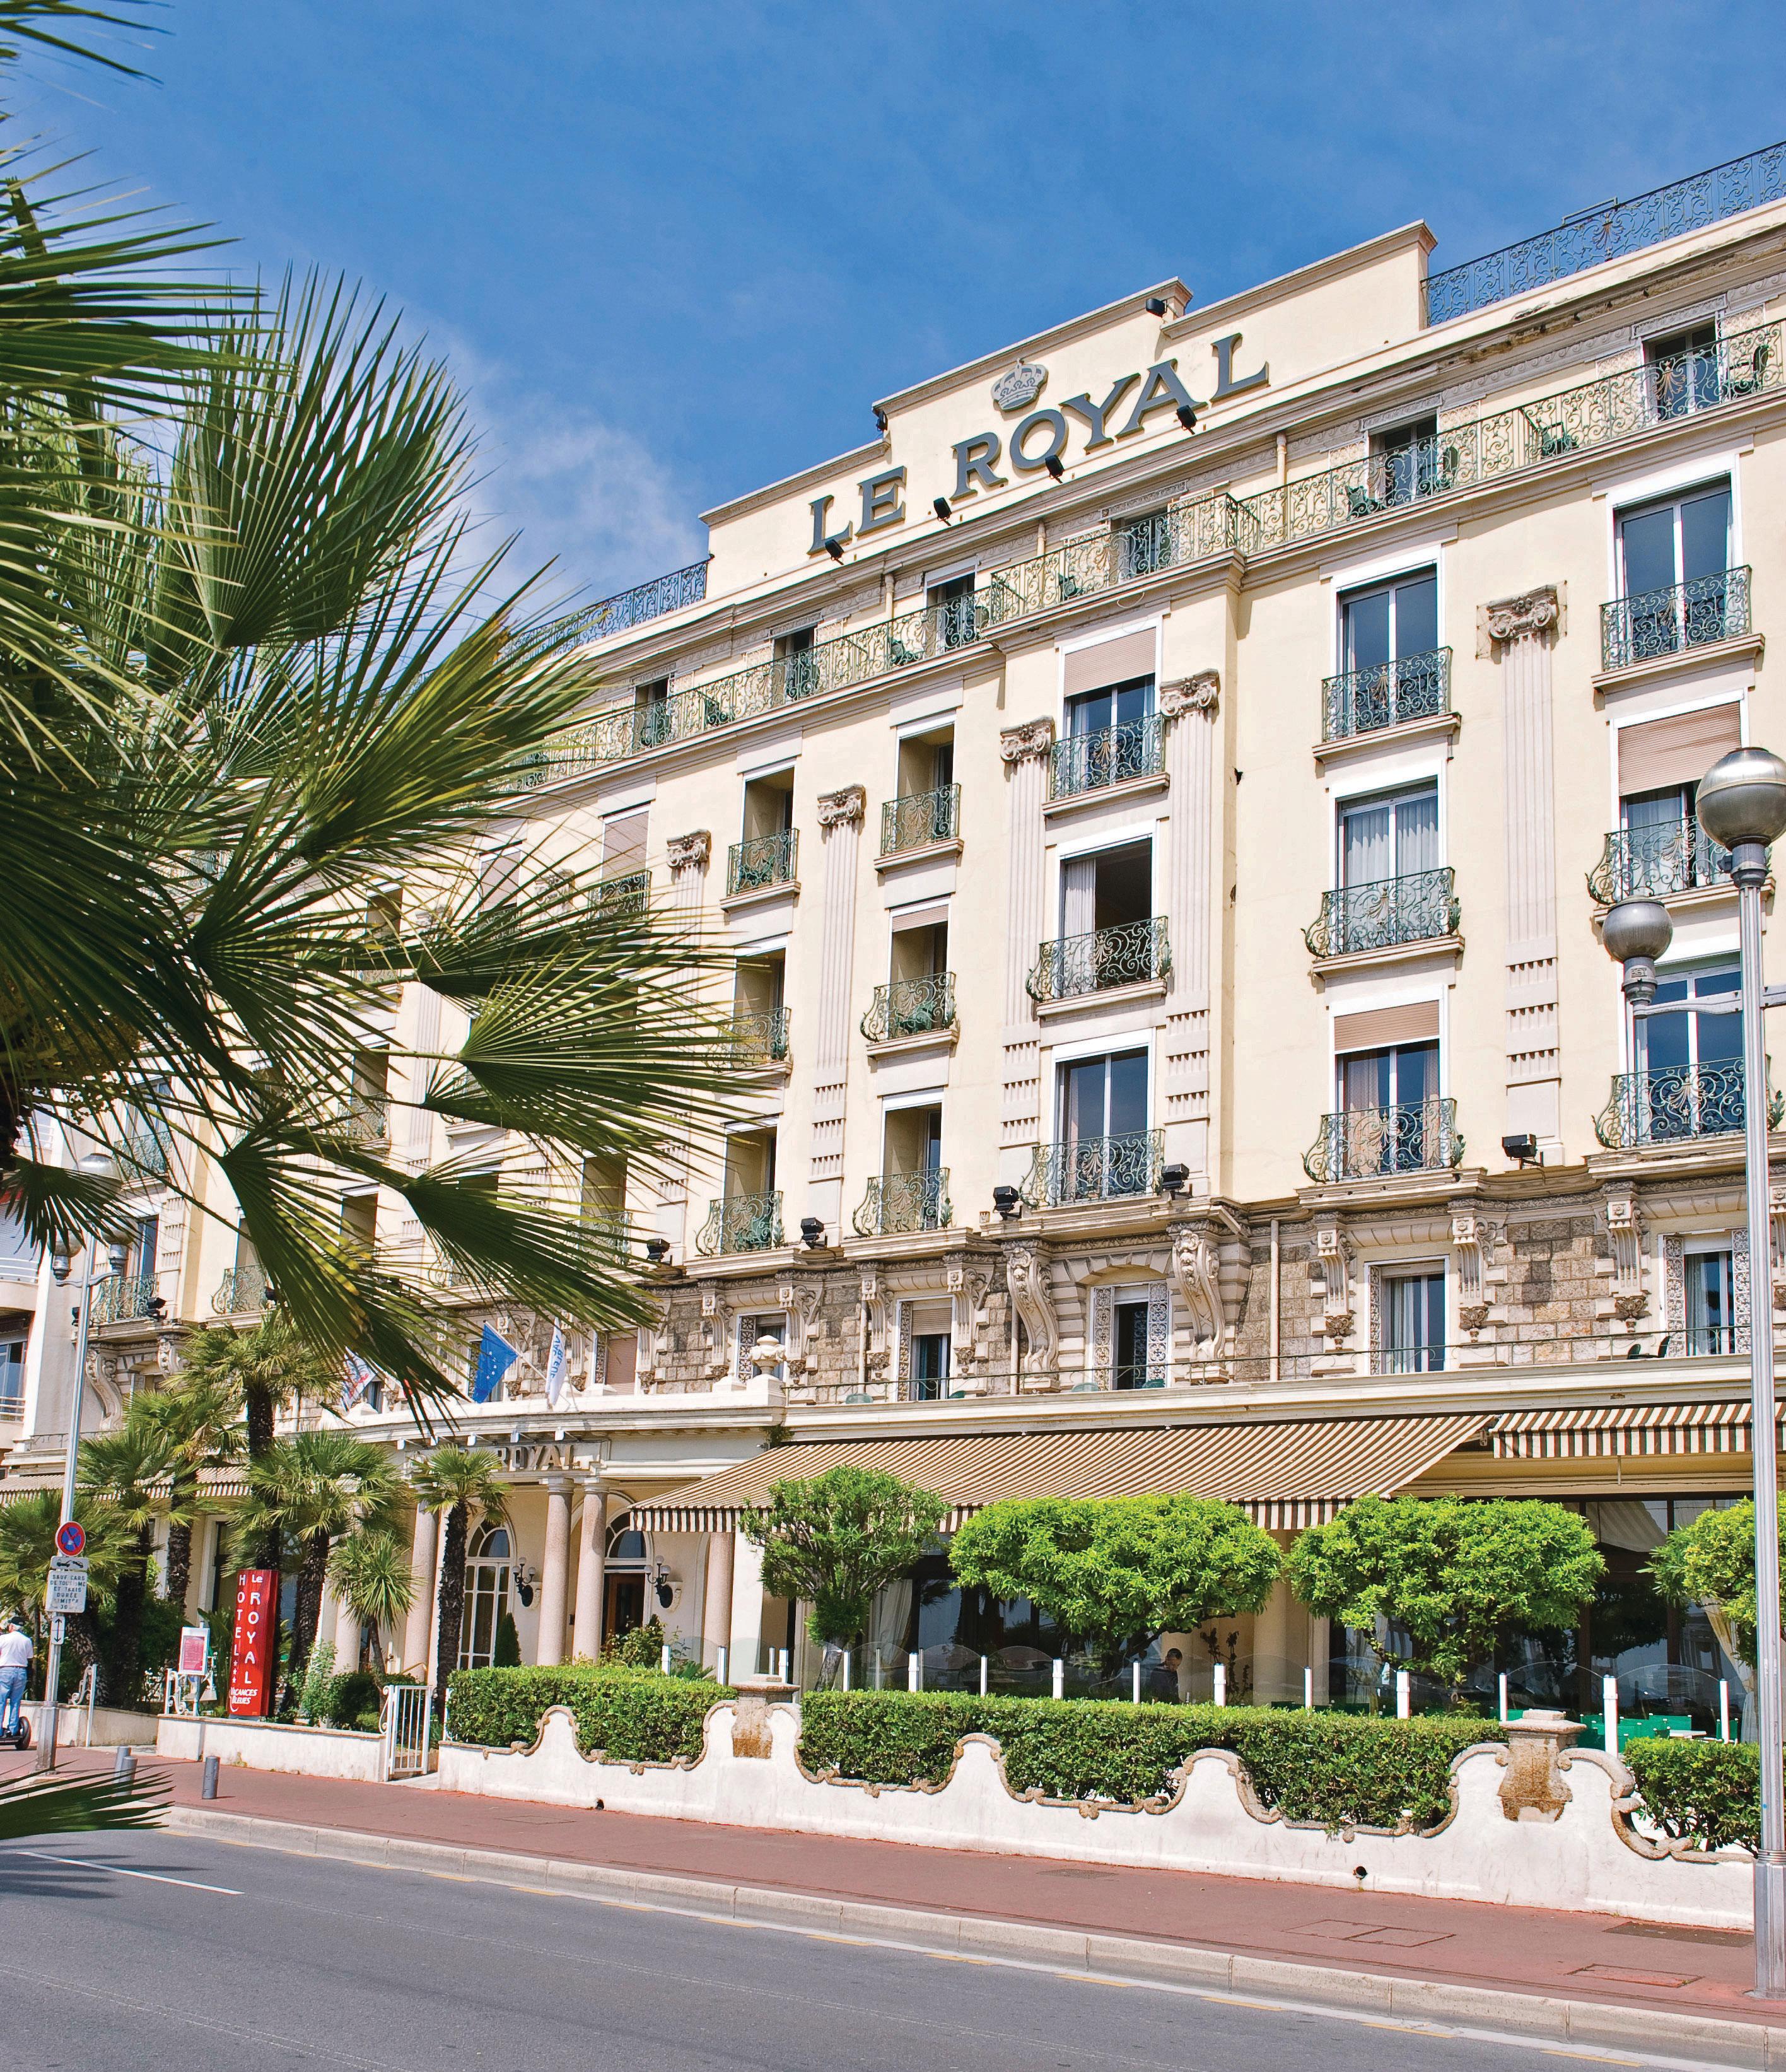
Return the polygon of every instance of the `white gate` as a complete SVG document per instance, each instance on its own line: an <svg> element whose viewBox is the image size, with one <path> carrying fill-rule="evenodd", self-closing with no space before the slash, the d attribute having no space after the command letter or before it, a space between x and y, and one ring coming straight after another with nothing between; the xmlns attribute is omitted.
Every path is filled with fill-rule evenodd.
<svg viewBox="0 0 1786 2072"><path fill-rule="evenodd" d="M382 1695L381 1729L384 1744L384 1774L388 1780L424 1774L429 1769L432 1687L394 1684L386 1686Z"/></svg>

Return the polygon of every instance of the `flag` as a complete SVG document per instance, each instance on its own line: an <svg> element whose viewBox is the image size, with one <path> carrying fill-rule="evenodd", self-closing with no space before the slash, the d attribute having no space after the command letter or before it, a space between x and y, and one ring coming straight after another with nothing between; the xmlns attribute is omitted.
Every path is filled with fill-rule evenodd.
<svg viewBox="0 0 1786 2072"><path fill-rule="evenodd" d="M350 1351L345 1356L346 1373L341 1397L341 1409L343 1416L366 1396L378 1379L377 1371L361 1357Z"/></svg>
<svg viewBox="0 0 1786 2072"><path fill-rule="evenodd" d="M556 1409L566 1385L568 1376L568 1353L561 1328L555 1323L544 1378L545 1394L548 1408Z"/></svg>
<svg viewBox="0 0 1786 2072"><path fill-rule="evenodd" d="M482 1328L479 1349L474 1372L470 1392L473 1401L482 1404L491 1400L520 1355L491 1326L486 1324Z"/></svg>

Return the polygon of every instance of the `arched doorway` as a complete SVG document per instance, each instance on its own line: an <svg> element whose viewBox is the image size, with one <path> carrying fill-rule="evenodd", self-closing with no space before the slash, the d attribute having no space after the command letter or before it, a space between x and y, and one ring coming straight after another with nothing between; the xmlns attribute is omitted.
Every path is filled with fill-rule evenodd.
<svg viewBox="0 0 1786 2072"><path fill-rule="evenodd" d="M471 1536L466 1562L465 1601L458 1666L462 1668L491 1666L493 1661L497 1630L503 1614L508 1610L511 1577L511 1543L507 1527L486 1523Z"/></svg>
<svg viewBox="0 0 1786 2072"><path fill-rule="evenodd" d="M606 1596L603 1634L610 1642L646 1622L647 1615L647 1547L644 1534L624 1520L610 1530L605 1569Z"/></svg>

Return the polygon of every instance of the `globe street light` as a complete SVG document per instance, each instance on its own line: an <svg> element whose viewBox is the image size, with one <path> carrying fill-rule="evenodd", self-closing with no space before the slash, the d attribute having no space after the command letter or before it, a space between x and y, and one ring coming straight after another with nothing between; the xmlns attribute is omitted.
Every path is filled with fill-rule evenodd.
<svg viewBox="0 0 1786 2072"><path fill-rule="evenodd" d="M1767 874L1768 846L1786 831L1786 761L1752 746L1731 752L1714 765L1698 787L1695 811L1706 835L1731 852L1730 871L1739 892L1740 992L1737 1002L1694 1002L1694 1012L1739 1012L1741 1016L1747 1209L1751 1290L1750 1330L1758 1642L1755 1662L1762 1829L1755 1874L1755 1995L1766 1999L1786 1998L1786 1792L1783 1792L1780 1599L1774 1357L1771 1294L1767 1082L1763 1010L1786 1002L1786 988L1767 989L1763 980L1761 891ZM1656 1013L1657 963L1672 940L1672 923L1665 906L1654 899L1631 899L1614 905L1602 923L1604 947L1624 966L1624 989L1635 1019Z"/></svg>

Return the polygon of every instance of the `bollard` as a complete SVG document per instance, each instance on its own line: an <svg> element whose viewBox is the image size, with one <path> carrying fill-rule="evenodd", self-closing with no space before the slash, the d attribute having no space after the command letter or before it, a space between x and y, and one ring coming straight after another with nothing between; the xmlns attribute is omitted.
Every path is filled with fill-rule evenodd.
<svg viewBox="0 0 1786 2072"><path fill-rule="evenodd" d="M666 1642L661 1649L660 1658L660 1672L667 1675L670 1673L671 1665L671 1646Z"/></svg>
<svg viewBox="0 0 1786 2072"><path fill-rule="evenodd" d="M220 1762L216 1755L204 1757L202 1770L201 1799L206 1800L213 1800L216 1798L219 1779Z"/></svg>
<svg viewBox="0 0 1786 2072"><path fill-rule="evenodd" d="M1408 1720L1411 1716L1411 1698L1410 1672L1404 1668L1395 1671L1396 1717L1399 1720Z"/></svg>
<svg viewBox="0 0 1786 2072"><path fill-rule="evenodd" d="M717 1683L723 1687L729 1684L729 1646L721 1644L716 1649Z"/></svg>
<svg viewBox="0 0 1786 2072"><path fill-rule="evenodd" d="M983 1653L979 1659L979 1695L983 1698L987 1695L988 1684L988 1658Z"/></svg>
<svg viewBox="0 0 1786 2072"><path fill-rule="evenodd" d="M1226 1692L1227 1678L1226 1665L1217 1661L1213 1666L1213 1701L1217 1707L1226 1707L1227 1700Z"/></svg>
<svg viewBox="0 0 1786 2072"><path fill-rule="evenodd" d="M1131 1702L1139 1704L1141 1699L1141 1666L1137 1659L1132 1665Z"/></svg>
<svg viewBox="0 0 1786 2072"><path fill-rule="evenodd" d="M1313 1709L1313 1684L1312 1667L1305 1666L1304 1675L1304 1708L1306 1711Z"/></svg>
<svg viewBox="0 0 1786 2072"><path fill-rule="evenodd" d="M915 1648L908 1655L908 1692L917 1692L921 1688L921 1657Z"/></svg>
<svg viewBox="0 0 1786 2072"><path fill-rule="evenodd" d="M1064 1697L1064 1659L1056 1657L1052 1663L1052 1695L1054 1699L1059 1700Z"/></svg>
<svg viewBox="0 0 1786 2072"><path fill-rule="evenodd" d="M136 1766L134 1750L128 1746L120 1746L115 1753L113 1778L128 1783L133 1782Z"/></svg>
<svg viewBox="0 0 1786 2072"><path fill-rule="evenodd" d="M1507 1672L1501 1672L1498 1677L1498 1700L1500 1722L1504 1725L1509 1722L1509 1685Z"/></svg>
<svg viewBox="0 0 1786 2072"><path fill-rule="evenodd" d="M1720 1739L1726 1742L1730 1740L1729 1689L1727 1680L1721 1680L1719 1687L1719 1708Z"/></svg>
<svg viewBox="0 0 1786 2072"><path fill-rule="evenodd" d="M843 1652L841 1663L841 1689L847 1693L851 1689L851 1653L847 1646Z"/></svg>
<svg viewBox="0 0 1786 2072"><path fill-rule="evenodd" d="M1619 1753L1619 1716L1616 1678L1607 1675L1603 1680L1603 1749L1607 1754L1616 1756Z"/></svg>

